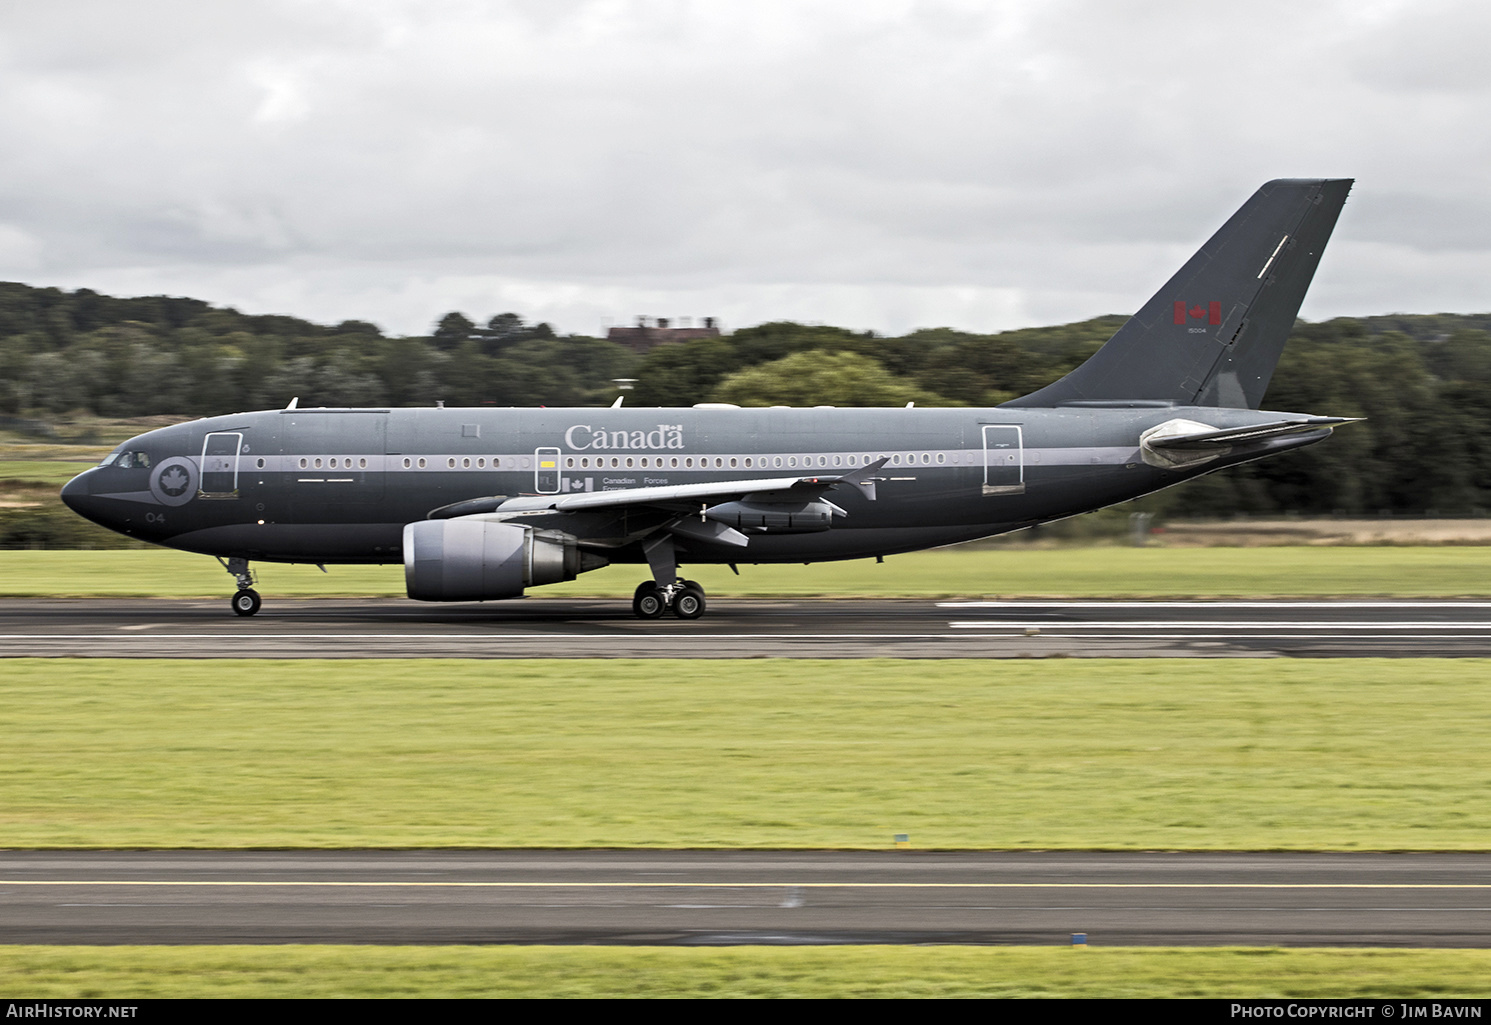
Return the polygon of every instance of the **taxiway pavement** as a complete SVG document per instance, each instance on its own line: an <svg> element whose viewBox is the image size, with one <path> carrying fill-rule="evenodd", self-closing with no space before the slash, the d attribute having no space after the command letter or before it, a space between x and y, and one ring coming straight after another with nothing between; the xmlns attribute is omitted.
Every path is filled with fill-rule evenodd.
<svg viewBox="0 0 1491 1025"><path fill-rule="evenodd" d="M1064 601L796 600L717 599L702 620L637 620L625 601L539 598L487 604L425 605L401 599L268 600L260 614L249 619L232 616L225 601L145 599L0 600L0 656L139 657L403 658L414 657L535 658L645 657L990 658L1048 657L1491 656L1491 602L1407 600Z"/></svg>

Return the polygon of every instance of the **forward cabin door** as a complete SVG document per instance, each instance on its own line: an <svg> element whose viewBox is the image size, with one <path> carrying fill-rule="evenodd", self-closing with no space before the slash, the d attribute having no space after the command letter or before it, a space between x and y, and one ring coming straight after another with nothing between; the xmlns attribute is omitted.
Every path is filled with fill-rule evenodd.
<svg viewBox="0 0 1491 1025"><path fill-rule="evenodd" d="M1023 429L1018 425L983 425L984 477L982 491L984 495L1016 495L1025 493L1024 470Z"/></svg>
<svg viewBox="0 0 1491 1025"><path fill-rule="evenodd" d="M238 479L240 449L243 436L241 432L217 432L208 434L204 438L201 461L201 480L198 497L202 499L221 500L230 500L239 498Z"/></svg>

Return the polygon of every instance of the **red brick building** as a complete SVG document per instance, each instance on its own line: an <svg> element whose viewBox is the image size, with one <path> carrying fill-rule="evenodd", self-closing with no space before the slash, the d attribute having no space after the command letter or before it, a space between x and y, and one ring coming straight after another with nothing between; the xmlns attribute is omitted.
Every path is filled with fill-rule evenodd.
<svg viewBox="0 0 1491 1025"><path fill-rule="evenodd" d="M721 332L714 317L703 318L703 327L673 327L669 318L657 318L655 323L648 324L649 318L639 317L637 327L611 327L607 333L607 339L626 346L639 354L644 353L661 344L683 342L701 338L719 337Z"/></svg>

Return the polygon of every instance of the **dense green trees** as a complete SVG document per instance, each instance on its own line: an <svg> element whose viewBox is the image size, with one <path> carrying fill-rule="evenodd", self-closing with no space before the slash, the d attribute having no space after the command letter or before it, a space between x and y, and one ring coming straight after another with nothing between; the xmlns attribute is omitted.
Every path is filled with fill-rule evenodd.
<svg viewBox="0 0 1491 1025"><path fill-rule="evenodd" d="M285 316L251 316L186 298L130 298L0 283L0 414L50 420L82 413L118 417L171 414L202 415L281 406L297 395L302 405L608 405L617 396L616 379L636 378L628 405L688 405L704 400L754 405L992 405L1034 390L1083 362L1125 319L1118 317L986 335L936 327L894 337L785 322L766 323L722 337L659 346L641 358L621 345L585 336L557 337L547 324L528 325L518 313L497 313L482 326L461 312L441 316L429 337L387 337L373 324L353 319L331 327ZM1339 431L1328 444L1210 476L1145 501L1176 516L1252 513L1464 513L1491 509L1491 315L1380 316L1298 324L1265 400L1266 408L1368 418Z"/></svg>

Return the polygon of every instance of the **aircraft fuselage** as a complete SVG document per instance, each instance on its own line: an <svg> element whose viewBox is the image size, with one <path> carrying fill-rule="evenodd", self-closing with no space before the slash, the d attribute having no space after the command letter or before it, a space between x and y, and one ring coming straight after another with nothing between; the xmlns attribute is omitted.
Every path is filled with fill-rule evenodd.
<svg viewBox="0 0 1491 1025"><path fill-rule="evenodd" d="M983 537L1121 502L1218 468L1323 439L1328 429L1282 437L1184 469L1149 465L1139 445L1142 432L1178 417L1223 429L1274 422L1294 414L1156 404L1125 408L863 408L291 409L217 417L151 431L122 445L110 463L80 474L63 493L70 506L99 523L142 540L203 554L267 561L334 563L399 563L403 527L440 508L493 496L560 496L672 485L847 473L885 457L875 502L847 489L828 495L847 514L821 532L752 534L746 548L686 539L682 561L758 563L844 559L897 553ZM582 543L619 562L645 562L637 542L662 515L646 508L622 508L588 513ZM537 508L523 513L523 522L543 528L554 517ZM575 513L563 514L564 529L573 528Z"/></svg>

